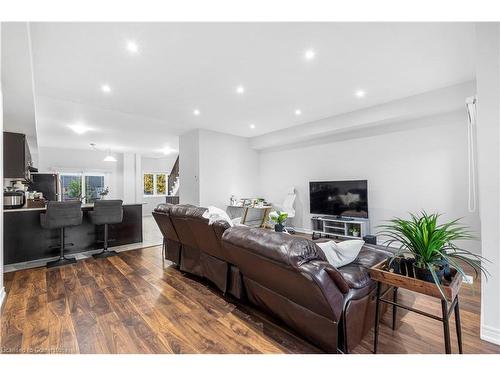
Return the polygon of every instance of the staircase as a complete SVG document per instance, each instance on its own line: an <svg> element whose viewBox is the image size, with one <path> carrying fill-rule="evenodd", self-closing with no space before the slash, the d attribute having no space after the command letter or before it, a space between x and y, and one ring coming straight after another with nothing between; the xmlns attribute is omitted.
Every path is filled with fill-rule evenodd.
<svg viewBox="0 0 500 375"><path fill-rule="evenodd" d="M168 177L168 195L172 196L176 196L178 195L179 185L179 155L176 160Z"/></svg>
<svg viewBox="0 0 500 375"><path fill-rule="evenodd" d="M175 180L171 190L169 191L169 195L173 196L177 196L178 195L179 183L179 176L177 176Z"/></svg>

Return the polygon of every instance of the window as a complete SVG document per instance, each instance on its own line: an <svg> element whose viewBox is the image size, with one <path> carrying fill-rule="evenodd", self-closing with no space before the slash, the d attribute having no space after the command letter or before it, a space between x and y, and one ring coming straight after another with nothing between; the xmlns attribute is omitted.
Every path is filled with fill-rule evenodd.
<svg viewBox="0 0 500 375"><path fill-rule="evenodd" d="M98 200L102 199L102 194L105 188L104 185L104 176L85 175L85 190L84 188L85 193L86 203L92 203Z"/></svg>
<svg viewBox="0 0 500 375"><path fill-rule="evenodd" d="M80 200L82 196L82 175L61 175L62 200L65 201L76 200Z"/></svg>
<svg viewBox="0 0 500 375"><path fill-rule="evenodd" d="M151 173L147 172L149 173L144 173L143 178L143 184L144 196L162 196L167 195L167 187L168 175L165 173Z"/></svg>
<svg viewBox="0 0 500 375"><path fill-rule="evenodd" d="M102 194L105 189L104 182L104 175L94 174L61 174L60 176L62 193L62 201L81 200L85 203L92 203L98 200L102 199Z"/></svg>
<svg viewBox="0 0 500 375"><path fill-rule="evenodd" d="M148 196L150 195L154 195L154 174L144 174L144 195Z"/></svg>
<svg viewBox="0 0 500 375"><path fill-rule="evenodd" d="M166 179L166 175L164 174L157 174L156 177L156 185L155 183L156 189L156 194L159 195L166 195L167 186Z"/></svg>

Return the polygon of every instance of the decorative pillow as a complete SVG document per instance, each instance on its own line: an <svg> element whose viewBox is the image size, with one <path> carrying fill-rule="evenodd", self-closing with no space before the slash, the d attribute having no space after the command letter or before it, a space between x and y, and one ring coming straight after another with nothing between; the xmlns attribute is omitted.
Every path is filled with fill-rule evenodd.
<svg viewBox="0 0 500 375"><path fill-rule="evenodd" d="M221 220L227 222L231 227L235 225L227 213L223 210L219 208L213 206L209 206L202 216L207 219L209 220L209 225L211 225L216 221Z"/></svg>
<svg viewBox="0 0 500 375"><path fill-rule="evenodd" d="M242 217L237 217L232 219L232 222L234 226L248 226L246 225L241 223L242 219Z"/></svg>
<svg viewBox="0 0 500 375"><path fill-rule="evenodd" d="M323 251L325 255L328 262L336 268L341 267L350 263L354 261L357 257L361 249L365 242L362 240L347 240L338 243L331 241L326 242L317 244Z"/></svg>

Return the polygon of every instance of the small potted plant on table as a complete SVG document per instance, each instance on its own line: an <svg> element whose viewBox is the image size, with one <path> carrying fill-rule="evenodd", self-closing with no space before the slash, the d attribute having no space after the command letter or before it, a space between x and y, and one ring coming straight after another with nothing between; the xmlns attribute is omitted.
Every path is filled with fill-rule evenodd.
<svg viewBox="0 0 500 375"><path fill-rule="evenodd" d="M360 233L360 229L358 225L353 225L352 227L351 225L350 232L353 237L359 237Z"/></svg>
<svg viewBox="0 0 500 375"><path fill-rule="evenodd" d="M279 211L274 211L269 214L269 219L275 223L275 231L278 232L283 232L285 228L285 223L288 217L288 213Z"/></svg>
<svg viewBox="0 0 500 375"><path fill-rule="evenodd" d="M481 261L487 260L480 256L461 248L455 242L459 240L469 240L475 238L465 226L459 225L459 219L438 225L439 214L428 214L423 211L420 215L410 214L410 220L396 218L389 220L389 224L381 225L382 230L379 234L388 238L385 242L387 246L398 244L398 249L389 262L389 268L396 258L409 256L414 270L415 277L425 281L434 282L442 293L441 279L450 266L456 269L461 275L466 276L461 264L468 264L474 271L476 278L481 271L486 275L487 271Z"/></svg>

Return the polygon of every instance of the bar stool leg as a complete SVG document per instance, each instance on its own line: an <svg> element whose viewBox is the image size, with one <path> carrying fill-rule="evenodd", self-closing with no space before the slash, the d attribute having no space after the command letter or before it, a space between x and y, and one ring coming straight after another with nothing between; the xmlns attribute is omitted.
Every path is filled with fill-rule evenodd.
<svg viewBox="0 0 500 375"><path fill-rule="evenodd" d="M104 241L103 250L97 254L93 254L93 257L97 259L98 258L105 258L113 256L118 255L118 253L114 251L109 251L108 248L108 224L104 224Z"/></svg>
<svg viewBox="0 0 500 375"><path fill-rule="evenodd" d="M65 228L61 226L60 231L60 252L59 259L55 260L56 261L47 262L46 267L49 268L63 266L69 264L75 263L77 262L75 258L67 258L64 256L65 242Z"/></svg>

